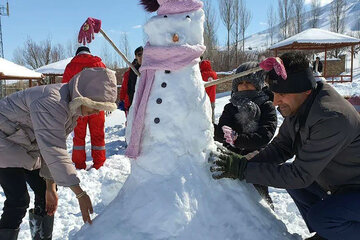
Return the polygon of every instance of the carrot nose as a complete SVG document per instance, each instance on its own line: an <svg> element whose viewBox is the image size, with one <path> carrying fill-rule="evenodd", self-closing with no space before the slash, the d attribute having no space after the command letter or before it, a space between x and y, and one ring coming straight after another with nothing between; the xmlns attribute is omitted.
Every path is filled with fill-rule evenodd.
<svg viewBox="0 0 360 240"><path fill-rule="evenodd" d="M179 37L178 34L174 33L176 34L173 34L173 42L178 42L179 41Z"/></svg>

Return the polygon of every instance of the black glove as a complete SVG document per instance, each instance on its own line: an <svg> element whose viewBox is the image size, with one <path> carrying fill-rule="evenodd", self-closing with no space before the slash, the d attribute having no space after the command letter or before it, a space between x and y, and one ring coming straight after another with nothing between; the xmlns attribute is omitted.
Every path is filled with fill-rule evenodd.
<svg viewBox="0 0 360 240"><path fill-rule="evenodd" d="M118 109L122 110L120 111L125 111L125 105L124 101L120 101L118 105Z"/></svg>
<svg viewBox="0 0 360 240"><path fill-rule="evenodd" d="M229 153L231 154L222 154L212 163L215 165L210 167L210 171L214 173L212 176L214 179L229 178L244 180L245 176L244 177L244 172L246 168L248 160L240 155L233 153Z"/></svg>

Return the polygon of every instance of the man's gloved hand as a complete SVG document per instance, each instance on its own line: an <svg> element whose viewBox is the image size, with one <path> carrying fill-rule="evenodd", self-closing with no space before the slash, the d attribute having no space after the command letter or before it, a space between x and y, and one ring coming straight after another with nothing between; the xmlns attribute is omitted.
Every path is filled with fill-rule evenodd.
<svg viewBox="0 0 360 240"><path fill-rule="evenodd" d="M120 101L118 105L118 109L123 110L121 111L125 111L125 105L124 101Z"/></svg>
<svg viewBox="0 0 360 240"><path fill-rule="evenodd" d="M238 134L230 127L225 125L221 127L223 128L222 129L224 133L224 137L226 140L226 142L233 146L234 146L236 140L238 136Z"/></svg>
<svg viewBox="0 0 360 240"><path fill-rule="evenodd" d="M212 176L214 179L229 178L244 180L245 176L244 177L244 172L246 168L247 164L247 160L246 158L234 153L229 153L231 154L223 154L219 155L215 161L213 163L214 165L210 167L210 171L214 173L213 174Z"/></svg>

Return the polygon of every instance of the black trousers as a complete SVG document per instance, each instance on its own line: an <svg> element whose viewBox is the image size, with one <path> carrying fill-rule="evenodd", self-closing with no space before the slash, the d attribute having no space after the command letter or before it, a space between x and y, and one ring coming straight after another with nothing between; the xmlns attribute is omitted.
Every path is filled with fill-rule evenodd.
<svg viewBox="0 0 360 240"><path fill-rule="evenodd" d="M35 194L35 203L34 203L36 214L41 215L45 215L45 203L46 183L44 179L39 176L39 170L35 170L31 171L21 168L0 168L0 184L5 194L6 199L4 203L3 210L0 221L0 229L18 229L25 215L30 202L30 198L28 192L26 183L28 183L31 188Z"/></svg>

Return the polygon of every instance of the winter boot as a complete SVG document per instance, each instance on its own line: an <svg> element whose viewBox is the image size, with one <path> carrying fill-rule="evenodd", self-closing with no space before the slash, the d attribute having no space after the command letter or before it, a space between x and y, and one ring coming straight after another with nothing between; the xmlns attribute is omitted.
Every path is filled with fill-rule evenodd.
<svg viewBox="0 0 360 240"><path fill-rule="evenodd" d="M0 229L0 232L1 240L17 240L19 231L19 229Z"/></svg>
<svg viewBox="0 0 360 240"><path fill-rule="evenodd" d="M32 239L33 240L51 240L52 238L54 216L50 216L46 214L44 216L38 215L34 213L34 209L30 209L29 212L29 218L30 228Z"/></svg>
<svg viewBox="0 0 360 240"><path fill-rule="evenodd" d="M327 240L316 233L314 236L304 239L305 240Z"/></svg>

